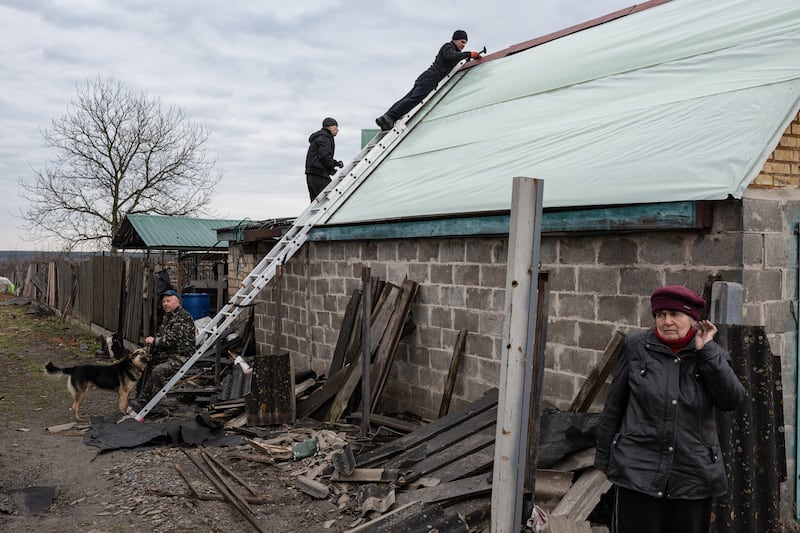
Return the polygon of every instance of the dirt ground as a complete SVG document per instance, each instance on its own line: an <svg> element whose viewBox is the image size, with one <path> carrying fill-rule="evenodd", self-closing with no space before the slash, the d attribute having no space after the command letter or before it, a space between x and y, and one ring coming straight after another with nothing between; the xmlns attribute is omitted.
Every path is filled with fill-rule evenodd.
<svg viewBox="0 0 800 533"><path fill-rule="evenodd" d="M174 466L179 465L202 490L213 492L210 484L179 447L160 447L144 451L115 451L99 454L97 449L83 443L83 433L92 421L116 421L123 415L117 410L115 393L91 390L82 410L85 422L67 431L51 432L47 429L73 421L65 378L46 375L43 368L47 361L65 365L112 361L93 354L99 345L95 338L73 325L60 323L55 317L38 318L28 313L30 306L0 306L0 507L0 531L51 533L75 532L110 533L127 531L161 533L255 531L254 527L227 502L208 501L165 494L186 494L187 487ZM335 486L327 499L314 499L295 488L296 473L316 467L312 459L267 465L240 458L254 451L248 446L206 449L211 454L265 496L270 503L253 505L264 532L342 532L360 523L356 490L337 490ZM144 423L153 424L192 416L194 408L190 405L171 409L166 417L149 417ZM800 526L790 519L776 533L800 533ZM196 457L198 449L188 449ZM276 434L289 428L276 428ZM0 301L9 298L0 294Z"/></svg>
<svg viewBox="0 0 800 533"><path fill-rule="evenodd" d="M83 431L91 420L117 421L122 415L117 409L115 393L95 390L90 392L82 410L86 422L68 431L50 433L47 428L73 421L65 378L46 375L43 367L48 360L63 365L112 361L94 356L99 342L74 326L61 324L54 318L38 319L26 314L29 306L0 306L0 473L0 531L49 533L78 532L108 533L125 531L158 533L255 531L254 527L228 503L164 496L164 493L186 493L188 489L173 465L179 464L196 484L211 491L211 485L179 447L163 447L142 451L115 451L98 454L98 450L83 443ZM345 531L359 518L348 496L332 494L328 499L316 500L294 488L294 474L304 466L301 460L268 465L234 458L238 455L254 452L249 446L226 448L206 448L208 452L270 499L270 503L253 505L264 531ZM44 494L44 509L37 512L36 504L27 493ZM144 422L155 424L172 418L148 418ZM190 451L196 457L197 448Z"/></svg>

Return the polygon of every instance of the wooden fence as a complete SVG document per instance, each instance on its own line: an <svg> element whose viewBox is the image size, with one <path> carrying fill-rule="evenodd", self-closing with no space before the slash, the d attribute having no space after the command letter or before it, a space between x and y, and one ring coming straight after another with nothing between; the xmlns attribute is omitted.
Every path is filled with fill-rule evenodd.
<svg viewBox="0 0 800 533"><path fill-rule="evenodd" d="M45 304L86 325L96 325L113 332L120 332L126 340L140 345L143 338L155 332L157 312L157 274L165 268L160 261L142 258L125 258L118 256L93 256L84 261L37 262L29 264L22 295Z"/></svg>

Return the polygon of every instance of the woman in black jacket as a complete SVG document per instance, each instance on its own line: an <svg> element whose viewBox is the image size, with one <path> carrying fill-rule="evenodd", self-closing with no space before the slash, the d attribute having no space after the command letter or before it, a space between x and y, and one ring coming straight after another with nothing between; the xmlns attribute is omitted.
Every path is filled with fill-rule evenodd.
<svg viewBox="0 0 800 533"><path fill-rule="evenodd" d="M713 340L718 328L708 320L698 320L706 302L695 292L683 286L667 286L657 289L651 296L651 306L655 321L655 328L633 334L626 338L599 426L595 464L616 486L612 529L613 533L705 533L709 531L711 498L726 494L728 487L716 426L715 409L734 410L745 400L745 389L732 369L730 355Z"/></svg>

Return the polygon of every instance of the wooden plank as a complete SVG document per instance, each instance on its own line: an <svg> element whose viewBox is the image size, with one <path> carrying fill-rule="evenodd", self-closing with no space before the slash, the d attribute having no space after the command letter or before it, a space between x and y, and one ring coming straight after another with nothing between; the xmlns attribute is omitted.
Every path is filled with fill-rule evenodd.
<svg viewBox="0 0 800 533"><path fill-rule="evenodd" d="M398 419L390 416L380 415L373 413L369 415L370 422L378 425L387 427L391 429L401 431L405 433L410 433L420 428L423 424ZM357 411L350 414L349 418L361 420L361 411Z"/></svg>
<svg viewBox="0 0 800 533"><path fill-rule="evenodd" d="M497 407L484 411L441 433L429 440L417 446L408 449L386 462L384 467L391 468L402 468L410 461L416 462L415 458L420 456L427 457L454 445L460 441L475 433L496 425L497 419ZM421 447L422 451L416 449Z"/></svg>
<svg viewBox="0 0 800 533"><path fill-rule="evenodd" d="M586 520L599 501L601 497L612 485L603 473L595 469L591 469L582 474L552 512L550 516L563 516L577 521Z"/></svg>
<svg viewBox="0 0 800 533"><path fill-rule="evenodd" d="M345 531L345 533L368 533L389 532L400 533L406 531L404 525L410 517L417 515L422 512L425 506L422 502L412 502L404 505L400 505L395 509L385 514L356 527ZM444 515L442 508L438 508L439 514Z"/></svg>
<svg viewBox="0 0 800 533"><path fill-rule="evenodd" d="M416 463L408 470L404 472L401 484L407 484L423 476L429 475L437 469L457 461L493 443L495 438L496 424L494 422L486 428L476 433L457 439L453 444L446 444L438 451L428 453L426 458ZM428 446L436 446L436 439L432 439Z"/></svg>
<svg viewBox="0 0 800 533"><path fill-rule="evenodd" d="M341 324L337 341L330 366L329 372L333 372L341 369L344 365L345 357L358 313L361 297L361 291L358 287L352 290L351 297L346 307L343 319Z"/></svg>
<svg viewBox="0 0 800 533"><path fill-rule="evenodd" d="M398 301L402 293L398 287L388 284L379 302L380 308L373 313L373 319L370 334L373 347L372 354L378 347L378 340L382 343L382 339L394 313ZM362 376L361 365L356 358L350 363L349 375L338 390L327 415L324 420L329 423L335 423L344 412Z"/></svg>
<svg viewBox="0 0 800 533"><path fill-rule="evenodd" d="M356 457L357 466L369 466L428 440L443 432L448 430L485 411L497 407L498 390L494 388L485 393L483 397L457 411L451 413L424 426L410 434L398 438L381 447L362 454Z"/></svg>
<svg viewBox="0 0 800 533"><path fill-rule="evenodd" d="M427 503L435 503L457 498L491 493L491 480L485 475L479 475L439 485L434 487L430 487L398 493L396 500L396 504L401 506L415 501L421 501Z"/></svg>
<svg viewBox="0 0 800 533"><path fill-rule="evenodd" d="M475 475L479 473L487 472L492 469L494 461L494 443L485 448L478 450L467 456L455 462L438 469L429 472L427 476L439 479L443 482L447 482Z"/></svg>
<svg viewBox="0 0 800 533"><path fill-rule="evenodd" d="M565 472L545 469L536 471L536 475L535 500L542 501L556 499L560 499L569 491L572 486L574 476L572 472Z"/></svg>
<svg viewBox="0 0 800 533"><path fill-rule="evenodd" d="M346 482L392 482L396 481L399 475L399 471L395 469L374 468L370 469L356 468L348 477L335 470L331 475L331 481Z"/></svg>
<svg viewBox="0 0 800 533"><path fill-rule="evenodd" d="M578 393L570 406L569 411L576 412L587 412L615 365L618 357L623 347L625 335L619 331L615 331L605 350L600 362L595 366L587 377Z"/></svg>
<svg viewBox="0 0 800 533"><path fill-rule="evenodd" d="M350 366L348 366L330 375L321 388L313 392L308 398L297 403L297 409L298 417L310 416L320 408L328 401L334 397L339 389L349 376Z"/></svg>
<svg viewBox="0 0 800 533"><path fill-rule="evenodd" d="M379 402L402 334L403 328L409 316L412 304L418 289L418 284L411 280L407 279L402 282L401 293L390 321L391 325L388 329L386 341L381 340L381 349L376 355L371 372L372 393L371 404L371 410L375 410Z"/></svg>
<svg viewBox="0 0 800 533"><path fill-rule="evenodd" d="M457 375L465 343L467 333L467 329L461 329L459 333L453 349L448 375L440 407L438 416L441 417L447 414L449 408L452 395L455 385Z"/></svg>
<svg viewBox="0 0 800 533"><path fill-rule="evenodd" d="M575 521L566 517L551 515L548 519L549 533L592 533L592 527L588 521Z"/></svg>

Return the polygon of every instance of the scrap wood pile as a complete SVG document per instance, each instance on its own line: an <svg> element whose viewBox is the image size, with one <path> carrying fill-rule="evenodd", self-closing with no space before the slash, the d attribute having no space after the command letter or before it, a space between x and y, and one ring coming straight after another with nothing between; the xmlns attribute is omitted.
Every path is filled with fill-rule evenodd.
<svg viewBox="0 0 800 533"><path fill-rule="evenodd" d="M493 390L477 401L424 425L405 424L406 434L391 441L378 443L378 433L370 443L344 431L335 440L324 436L325 428L309 437L297 439L296 430L281 430L266 440L267 429L247 427L247 415L228 412L228 428L238 418L235 429L250 436L251 452L240 459L277 465L302 465L291 472L297 489L315 498L331 499L342 509L355 502L358 516L349 524L353 532L385 531L395 525L412 532L415 524L433 524L440 532L472 531L488 523L497 414L497 390ZM551 411L543 413L539 420L534 515L545 516L551 532L591 531L587 520L609 485L604 476L592 468L594 432L598 414L585 413L607 377L621 345L622 335L617 334L606 349L606 354L587 379L568 412ZM358 418L362 350L361 327L363 300L359 290L354 292L344 318L327 379L320 385L314 377L293 380L298 415L323 421L324 428L349 426L339 422L349 414ZM379 281L372 283L370 323L370 410L377 406L399 339L410 326L410 309L418 284L408 280L399 287ZM371 414L372 422L389 418ZM400 428L405 425L399 421L391 427ZM305 418L313 427L314 420Z"/></svg>
<svg viewBox="0 0 800 533"><path fill-rule="evenodd" d="M246 395L258 396L260 404L282 411L295 410L291 413L272 413L269 423L291 423L295 418L310 417L333 424L360 408L363 347L362 326L365 304L361 289L355 289L347 306L326 379L318 379L314 372L307 370L294 373L294 379L283 376L283 381L292 382L295 404L288 400L286 392L281 399L277 397L279 389L288 387L286 383L277 382L277 377L286 373L290 363L288 354L282 354L283 362L276 356L257 357L254 363L255 370L251 384L244 375L245 384L239 385L243 373L234 365L230 373L224 376L216 395L209 403L216 419L227 424L228 428L263 425L253 420L253 416L246 417ZM400 339L414 328L411 319L411 305L419 288L417 282L406 280L398 286L373 277L371 281L369 346L370 350L369 398L371 411L377 407L392 365ZM259 364L273 365L261 373L258 368ZM260 380L270 381L263 388L257 384Z"/></svg>

